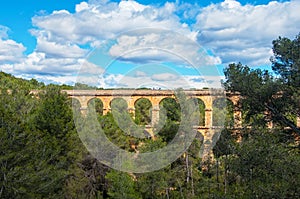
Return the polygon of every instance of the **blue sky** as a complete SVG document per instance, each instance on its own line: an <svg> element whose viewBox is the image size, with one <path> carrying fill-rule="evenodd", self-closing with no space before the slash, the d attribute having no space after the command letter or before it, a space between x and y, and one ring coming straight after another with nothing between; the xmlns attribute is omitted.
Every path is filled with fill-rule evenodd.
<svg viewBox="0 0 300 199"><path fill-rule="evenodd" d="M241 62L255 68L270 69L269 59L272 55L271 42L279 36L294 38L300 31L300 1L295 0L287 1L272 1L264 0L250 1L220 0L198 1L152 1L148 0L126 1L91 0L87 1L77 0L45 0L41 1L33 0L11 0L3 2L0 8L0 70L25 78L35 78L46 83L71 84L82 82L106 88L115 87L161 87L165 89L179 87L187 88L220 87L220 81L223 77L222 69L230 63Z"/></svg>

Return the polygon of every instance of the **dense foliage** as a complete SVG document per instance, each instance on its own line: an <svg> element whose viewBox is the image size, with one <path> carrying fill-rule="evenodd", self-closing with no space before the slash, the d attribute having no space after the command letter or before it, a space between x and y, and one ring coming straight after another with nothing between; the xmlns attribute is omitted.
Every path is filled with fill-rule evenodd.
<svg viewBox="0 0 300 199"><path fill-rule="evenodd" d="M280 37L272 42L274 55L271 59L273 72L252 69L239 63L229 65L224 71L226 78L223 84L227 91L239 93L242 97L236 108L227 100L215 101L213 113L214 125L218 126L221 118L225 118L225 129L215 136L220 136L213 150L213 158L207 158L203 162L198 153L203 143L203 136L199 134L187 151L174 162L163 169L153 172L141 174L127 173L113 170L102 164L92 157L82 144L79 138L73 121L77 117L83 117L79 112L79 107L72 109L71 101L61 90L74 88L70 86L45 85L35 80L24 80L0 71L0 198L134 198L300 198L300 180L299 129L296 118L300 116L300 35L293 40ZM125 111L120 117L120 121L111 113L103 115L103 103L99 100L92 100L89 105L87 118L94 108L100 124L108 138L119 147L134 153L154 151L167 145L173 138L177 132L181 118L180 106L177 99L167 98L160 103L162 128L153 140L150 135L144 139L138 139L123 132L117 122L128 122L133 115L125 114L127 107L120 98L111 107ZM145 99L140 99L135 106L135 118L131 120L140 126L151 124L151 103ZM243 112L242 129L233 129L233 112L237 108ZM199 126L204 126L204 102L198 101L200 114ZM77 87L81 89L96 89L79 83ZM37 94L31 94L30 91L36 89L42 90Z"/></svg>

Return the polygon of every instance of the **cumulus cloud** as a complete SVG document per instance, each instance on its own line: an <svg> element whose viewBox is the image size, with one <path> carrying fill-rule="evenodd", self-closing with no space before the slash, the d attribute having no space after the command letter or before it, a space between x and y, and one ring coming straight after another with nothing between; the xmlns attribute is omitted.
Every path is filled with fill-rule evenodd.
<svg viewBox="0 0 300 199"><path fill-rule="evenodd" d="M77 82L79 82L99 87L100 88L143 88L168 89L174 89L181 88L186 89L195 88L199 89L207 87L212 88L221 88L220 80L224 77L214 76L208 76L202 77L200 82L199 76L195 76L189 75L182 76L175 80L161 81L153 80L150 76L144 77L138 77L128 76L120 74L108 74L96 77L97 76L93 76L93 78L86 76L79 76L81 77L70 75L59 75L55 76L46 74L23 74L16 76L28 79L34 78L47 84L51 83L60 84L66 84L73 85Z"/></svg>
<svg viewBox="0 0 300 199"><path fill-rule="evenodd" d="M42 52L46 53L48 57L65 58L81 58L86 55L88 51L79 47L78 45L72 44L71 43L63 44L47 40L46 38L38 36L37 38L37 42L36 51L38 52Z"/></svg>
<svg viewBox="0 0 300 199"><path fill-rule="evenodd" d="M198 41L205 46L213 50L216 55L221 57L223 63L234 62L240 61L247 64L256 66L270 63L269 62L269 58L272 54L271 47L272 40L276 39L279 36L283 36L293 38L298 32L300 28L300 16L298 13L300 9L300 2L295 0L288 2L271 2L266 5L249 5L251 4L241 5L238 1L232 0L225 0L224 2L215 4L202 8L197 17L197 22L194 27L195 29L199 30Z"/></svg>
<svg viewBox="0 0 300 199"><path fill-rule="evenodd" d="M170 31L154 29L147 29L145 30L139 30L133 31L128 34L118 37L116 44L111 47L110 51L110 55L119 59L127 61L136 62L173 62L182 65L198 67L219 64L222 62L218 57L208 55L204 49L196 42L191 39L185 35Z"/></svg>
<svg viewBox="0 0 300 199"><path fill-rule="evenodd" d="M83 60L78 59L66 58L48 58L45 53L39 52L34 52L30 54L29 54L23 62L19 63L11 64L11 70L18 74L22 73L25 74L34 74L55 75L53 76L60 75L66 75L73 74L80 69Z"/></svg>
<svg viewBox="0 0 300 199"><path fill-rule="evenodd" d="M156 74L152 75L151 79L157 81L173 81L179 78L176 74L168 73L162 73L160 74Z"/></svg>
<svg viewBox="0 0 300 199"><path fill-rule="evenodd" d="M61 84L74 85L76 82L76 77L72 75L63 75L59 76L59 75L56 76L44 74L24 74L20 75L16 75L16 77L18 77L26 79L31 79L33 78L37 80L45 83L46 84L56 84L63 85Z"/></svg>
<svg viewBox="0 0 300 199"><path fill-rule="evenodd" d="M73 43L71 51L75 51L75 55L82 53L74 43L81 45L87 45L99 47L105 40L116 39L117 43L110 48L110 55L127 61L138 62L141 60L145 62L160 61L173 61L183 63L182 58L187 58L191 61L196 63L213 64L220 63L220 59L205 55L203 53L198 55L199 47L195 42L197 33L191 30L187 24L181 24L179 17L175 14L176 8L176 4L167 2L161 7L148 6L132 1L122 1L119 3L114 3L96 4L83 2L77 5L75 14L67 11L57 11L45 16L35 16L32 20L36 28L32 33L38 36L38 50L47 50L51 55L58 50L49 51L54 48L63 49L62 43ZM132 52L131 55L127 53L137 49L142 49L144 50ZM169 31L166 35L167 30L172 30L173 34ZM161 48L164 52L157 50Z"/></svg>
<svg viewBox="0 0 300 199"><path fill-rule="evenodd" d="M1 26L0 24L0 64L2 65L9 63L16 62L16 63L21 61L24 56L23 54L26 49L21 43L17 43L16 41L9 39L8 34L9 28L5 26Z"/></svg>
<svg viewBox="0 0 300 199"><path fill-rule="evenodd" d="M82 2L76 5L75 14L64 10L56 11L49 15L35 16L32 20L35 27L34 34L38 35L38 44L37 49L55 55L62 51L49 49L62 49L68 46L71 58L86 53L78 46L87 45L99 47L106 40L116 38L116 42L109 51L110 55L124 61L139 62L171 61L182 65L185 59L192 60L192 64L212 65L221 63L240 62L255 66L269 63L269 58L272 54L271 47L271 41L280 35L289 37L293 37L297 34L300 17L297 13L300 8L300 1L282 2L271 2L266 5L241 5L237 0L227 0L201 8L195 5L195 10L189 3L166 3L160 7L144 5L134 1L123 1L119 3L103 1ZM212 52L214 56L210 55L206 56L198 52L199 48L189 44L195 40ZM178 33L171 35L152 32L148 34L139 30L146 28L144 30L155 29L173 30ZM188 24L181 21L188 21L196 15L196 24ZM189 8L183 12L182 8ZM191 42L187 42L189 38Z"/></svg>
<svg viewBox="0 0 300 199"><path fill-rule="evenodd" d="M79 73L86 75L98 75L103 72L103 68L87 61L83 59L65 58L52 58L47 57L45 53L39 52L34 52L30 54L21 63L7 64L3 65L3 71L15 74L20 74L27 75L25 74L36 75L41 75L50 76L48 75L57 76L67 76L71 75L75 76Z"/></svg>
<svg viewBox="0 0 300 199"><path fill-rule="evenodd" d="M79 63L81 64L80 69L77 73L83 75L81 74L92 75L97 76L104 73L104 69L102 67L95 64L91 62L84 60L80 60Z"/></svg>
<svg viewBox="0 0 300 199"><path fill-rule="evenodd" d="M176 15L172 14L175 6L171 3L166 3L165 6L159 8L143 5L133 1L122 1L119 3L114 3L96 4L83 2L76 6L76 12L72 14L68 12L53 12L52 14L43 16L36 16L32 18L33 23L37 28L39 30L43 30L51 33L53 39L61 41L64 40L75 42L81 44L87 44L85 43L106 39L113 38L120 34L129 30L140 28L149 27L169 29L180 27L181 25Z"/></svg>
<svg viewBox="0 0 300 199"><path fill-rule="evenodd" d="M203 87L217 85L217 76L208 80L201 77L176 75L158 70L148 74L141 70L132 75L116 74L105 74L102 68L96 64L85 61L85 57L89 55L89 51L93 48L101 48L105 46L110 60L114 58L121 62L139 64L154 63L173 64L188 67L192 65L199 70L203 66L240 62L253 66L269 64L269 58L272 54L271 42L279 36L293 38L298 32L300 28L300 2L295 0L284 2L273 1L265 5L241 5L238 1L229 0L203 7L195 6L188 3L166 3L160 6L144 5L135 1L122 1L118 3L104 0L92 0L77 4L74 12L63 10L54 11L50 14L41 13L32 18L33 28L29 31L36 38L37 44L35 50L25 55L26 46L9 38L9 28L0 25L0 69L15 74L20 74L34 77L43 78L48 82L75 82L77 73L80 72L84 81L93 83L96 79L87 77L89 75L102 74L96 81L100 87L137 87L154 84L166 85L172 87Z"/></svg>
<svg viewBox="0 0 300 199"><path fill-rule="evenodd" d="M23 53L26 49L23 45L23 44L15 42L15 41L8 39L9 40L4 40L0 39L0 64L4 64L8 62L20 62L23 57Z"/></svg>
<svg viewBox="0 0 300 199"><path fill-rule="evenodd" d="M193 88L201 88L205 87L216 88L221 88L221 76L208 76L202 77L204 81L196 81L199 76L187 75L177 76L173 74L158 74L150 76L140 77L128 76L120 74L110 74L108 75L104 75L98 78L97 81L89 79L82 79L82 82L104 88L141 88L145 87L150 88L173 89L182 88L186 89Z"/></svg>

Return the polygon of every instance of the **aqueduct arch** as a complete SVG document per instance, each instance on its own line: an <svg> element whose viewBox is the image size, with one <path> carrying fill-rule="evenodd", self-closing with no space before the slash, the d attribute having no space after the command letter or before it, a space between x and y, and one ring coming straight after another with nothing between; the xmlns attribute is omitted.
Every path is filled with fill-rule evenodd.
<svg viewBox="0 0 300 199"><path fill-rule="evenodd" d="M135 104L138 100L143 98L147 99L151 102L152 106L151 122L151 126L155 125L159 119L160 102L166 98L176 98L174 91L168 90L63 90L63 92L66 92L68 96L78 100L81 105L80 111L85 115L87 110L89 101L95 98L100 99L103 104L103 113L104 115L111 111L111 101L116 98L123 98L127 102L128 110L133 116L135 113ZM241 127L241 112L237 107L239 99L239 95L235 94L226 93L220 89L204 90L187 90L183 91L188 98L195 98L200 100L204 103L205 109L205 124L200 128L204 129L213 127L212 120L213 103L216 99L224 97L228 99L233 103L234 107L234 127Z"/></svg>
<svg viewBox="0 0 300 199"><path fill-rule="evenodd" d="M96 98L92 98L87 102L87 106L88 108L92 108L96 109L95 111L100 114L103 115L103 101L102 103L101 99L94 97Z"/></svg>
<svg viewBox="0 0 300 199"><path fill-rule="evenodd" d="M138 125L139 124L150 125L151 123L152 108L152 104L150 100L146 98L143 97L135 101L134 105L135 111L134 116L135 114L135 119ZM136 120L138 115L140 119L139 121ZM142 110L144 108L146 112L143 113Z"/></svg>

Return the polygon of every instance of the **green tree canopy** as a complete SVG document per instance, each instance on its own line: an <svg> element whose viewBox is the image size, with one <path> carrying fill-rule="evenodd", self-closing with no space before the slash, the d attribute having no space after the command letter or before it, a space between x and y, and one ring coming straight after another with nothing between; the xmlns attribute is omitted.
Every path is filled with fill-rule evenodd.
<svg viewBox="0 0 300 199"><path fill-rule="evenodd" d="M237 92L241 94L244 107L243 108L246 113L246 120L250 121L252 117L252 123L259 123L262 121L265 125L267 121L272 121L284 127L288 127L300 135L300 129L296 126L294 117L300 116L300 88L300 38L298 34L294 40L280 37L273 41L273 50L274 56L271 58L273 73L265 70L257 69L250 69L250 67L242 65L241 63L235 64L231 64L226 68L224 72L226 79L224 83L225 89L232 92ZM256 118L261 118L260 122Z"/></svg>

